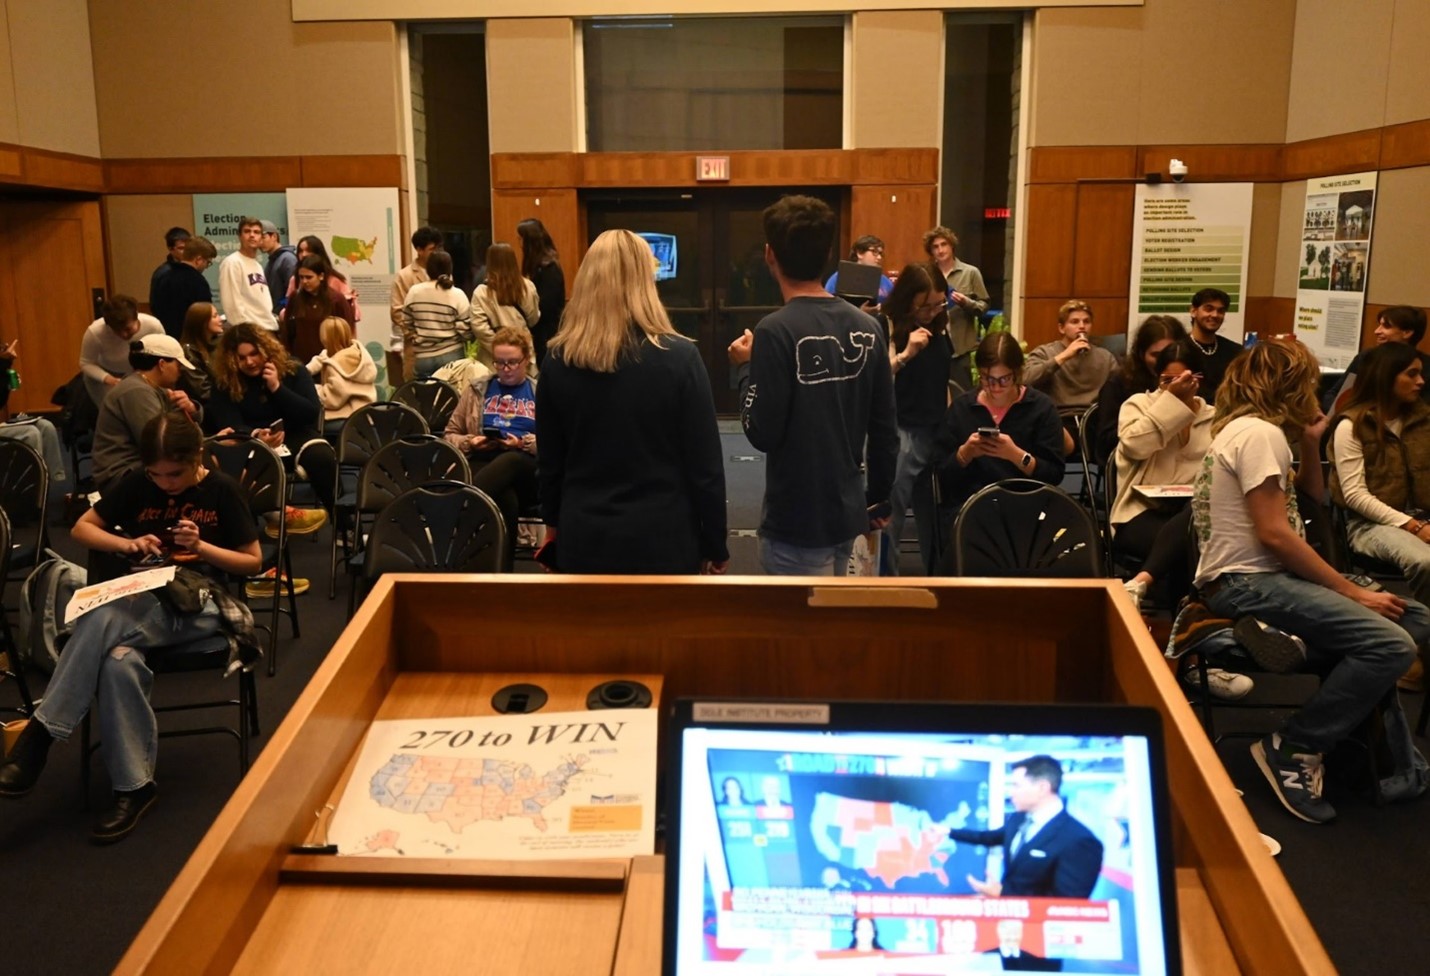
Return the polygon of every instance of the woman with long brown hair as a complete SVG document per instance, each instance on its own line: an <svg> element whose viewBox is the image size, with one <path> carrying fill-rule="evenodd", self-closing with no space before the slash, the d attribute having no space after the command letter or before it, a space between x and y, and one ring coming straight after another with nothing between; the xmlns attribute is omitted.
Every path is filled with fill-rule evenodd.
<svg viewBox="0 0 1430 976"><path fill-rule="evenodd" d="M1194 487L1193 520L1201 550L1194 584L1214 615L1235 620L1249 616L1303 638L1309 661L1325 674L1319 689L1280 729L1253 744L1252 755L1287 810L1303 820L1323 824L1336 816L1321 790L1323 756L1352 734L1377 705L1385 709L1388 742L1397 773L1380 784L1386 799L1407 799L1425 791L1424 762L1412 748L1394 686L1414 660L1416 647L1430 637L1430 613L1423 604L1351 582L1326 563L1306 542L1295 489L1317 499L1323 494L1318 442L1328 423L1316 400L1320 374L1315 357L1298 341L1261 341L1230 363L1217 391L1212 443ZM1293 442L1299 443L1302 461L1293 478Z"/></svg>
<svg viewBox="0 0 1430 976"><path fill-rule="evenodd" d="M521 274L514 251L509 244L497 242L488 248L486 260L486 279L472 293L472 326L479 348L477 359L490 368L492 364L492 340L496 333L508 327L532 331L540 319L539 300L535 284Z"/></svg>
<svg viewBox="0 0 1430 976"><path fill-rule="evenodd" d="M930 469L934 443L948 403L948 379L953 350L947 333L946 292L939 272L922 264L909 264L903 269L883 305L880 318L888 330L900 447L890 499L892 508L890 522L885 531L892 552L896 554L907 510L912 503L917 527L922 569L930 574L935 546L936 521ZM897 576L897 554L888 567Z"/></svg>
<svg viewBox="0 0 1430 976"><path fill-rule="evenodd" d="M1135 394L1149 394L1159 389L1160 383L1156 361L1159 354L1174 342L1186 338L1186 328L1174 316L1152 314L1142 321L1120 369L1109 376L1099 393L1093 440L1093 459L1099 464L1105 464L1111 459L1118 442L1119 414L1124 403Z"/></svg>
<svg viewBox="0 0 1430 976"><path fill-rule="evenodd" d="M535 362L538 367L544 361L547 345L558 329L566 303L564 275L556 248L550 234L538 218L526 218L516 226L522 250L521 274L534 283L537 290L540 316L536 325L532 327L536 356Z"/></svg>
<svg viewBox="0 0 1430 976"><path fill-rule="evenodd" d="M281 328L286 346L295 359L304 362L319 354L324 347L318 332L324 320L336 315L355 327L355 320L351 304L343 293L330 287L331 272L325 269L323 260L313 253L300 258L294 276L297 286L282 314Z"/></svg>
<svg viewBox="0 0 1430 976"><path fill-rule="evenodd" d="M698 348L675 330L656 293L653 254L644 240L627 230L609 230L597 237L580 266L560 331L554 336L536 394L539 494L548 547L557 543L556 567L567 572L648 573L723 572L728 561L723 457L708 376Z"/></svg>

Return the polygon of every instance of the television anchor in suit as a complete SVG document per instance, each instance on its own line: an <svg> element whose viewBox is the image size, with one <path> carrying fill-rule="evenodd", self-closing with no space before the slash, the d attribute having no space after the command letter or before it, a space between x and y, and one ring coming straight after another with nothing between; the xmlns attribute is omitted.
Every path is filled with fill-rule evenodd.
<svg viewBox="0 0 1430 976"><path fill-rule="evenodd" d="M1103 846L1089 829L1066 812L1060 793L1062 770L1059 762L1047 755L1038 755L1023 760L1012 766L1008 789L1015 811L999 830L949 830L948 837L954 841L1005 848L1003 879L999 881L966 877L974 892L989 897L1002 896L1088 898L1101 871Z"/></svg>

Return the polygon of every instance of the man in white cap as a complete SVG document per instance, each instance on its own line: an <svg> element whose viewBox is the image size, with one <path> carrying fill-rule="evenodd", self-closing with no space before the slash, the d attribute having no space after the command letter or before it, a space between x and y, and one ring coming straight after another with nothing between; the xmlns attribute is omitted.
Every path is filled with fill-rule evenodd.
<svg viewBox="0 0 1430 976"><path fill-rule="evenodd" d="M130 363L134 370L108 391L100 405L94 440L93 457L94 480L101 493L126 475L142 468L139 446L140 434L150 419L169 409L181 411L196 423L202 423L202 407L177 388L183 368L194 369L177 340L165 333L146 335L130 343Z"/></svg>
<svg viewBox="0 0 1430 976"><path fill-rule="evenodd" d="M269 220L260 220L262 233L259 249L267 255L265 271L274 314L278 315L286 305L289 284L296 271L298 261L296 247L282 244L278 227Z"/></svg>

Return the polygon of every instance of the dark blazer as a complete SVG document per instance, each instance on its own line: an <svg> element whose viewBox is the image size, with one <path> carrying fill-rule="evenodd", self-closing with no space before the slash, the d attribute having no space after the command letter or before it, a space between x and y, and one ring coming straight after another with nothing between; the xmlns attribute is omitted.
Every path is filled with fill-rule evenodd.
<svg viewBox="0 0 1430 976"><path fill-rule="evenodd" d="M167 334L181 340L182 329L188 309L192 304L200 302L212 303L212 291L204 275L192 266L177 261L161 276L156 276L151 291L151 312L162 324Z"/></svg>
<svg viewBox="0 0 1430 976"><path fill-rule="evenodd" d="M1099 876L1102 863L1103 845L1088 829L1064 810L1054 817L1012 856L1005 856L1001 893L1005 896L1084 898L1089 896ZM1004 846L1006 852L1027 815L1015 812L998 831L950 830L949 837L955 841L990 846Z"/></svg>
<svg viewBox="0 0 1430 976"><path fill-rule="evenodd" d="M1016 957L1007 957L1001 956L1000 949L985 950L984 955L999 956L1003 971L1062 971L1062 960L1041 957L1024 952Z"/></svg>
<svg viewBox="0 0 1430 976"><path fill-rule="evenodd" d="M662 339L663 350L645 341L610 374L568 366L558 349L546 359L536 391L539 496L544 523L559 529L556 562L562 572L641 573L696 573L702 560L727 561L725 484L722 449L708 377L697 346L680 336Z"/></svg>

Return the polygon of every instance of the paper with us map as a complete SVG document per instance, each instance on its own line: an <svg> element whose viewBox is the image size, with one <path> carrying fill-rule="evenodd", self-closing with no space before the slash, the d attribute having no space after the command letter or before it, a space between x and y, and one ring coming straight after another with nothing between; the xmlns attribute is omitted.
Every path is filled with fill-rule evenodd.
<svg viewBox="0 0 1430 976"><path fill-rule="evenodd" d="M330 823L328 838L343 855L516 859L623 857L654 853L657 715L655 709L627 709L485 717L429 718L373 722L362 745L357 763Z"/></svg>

